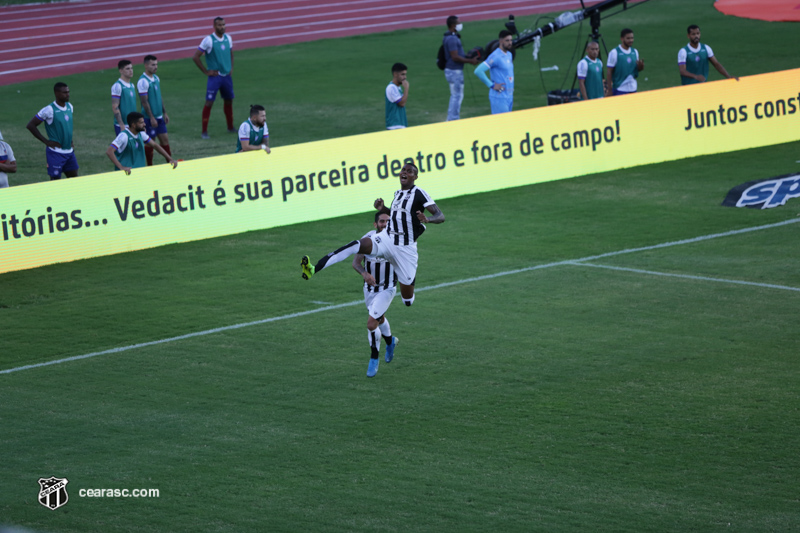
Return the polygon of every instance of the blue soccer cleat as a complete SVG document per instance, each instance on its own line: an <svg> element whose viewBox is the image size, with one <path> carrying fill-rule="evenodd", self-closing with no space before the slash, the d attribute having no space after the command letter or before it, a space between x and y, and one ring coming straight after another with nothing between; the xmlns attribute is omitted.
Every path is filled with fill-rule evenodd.
<svg viewBox="0 0 800 533"><path fill-rule="evenodd" d="M370 360L367 372L367 377L374 377L377 373L379 365L379 360L380 359L376 358L374 359L370 359Z"/></svg>
<svg viewBox="0 0 800 533"><path fill-rule="evenodd" d="M394 356L394 351L399 341L398 337L392 337L392 343L387 345L386 344L385 360L388 364L392 361Z"/></svg>

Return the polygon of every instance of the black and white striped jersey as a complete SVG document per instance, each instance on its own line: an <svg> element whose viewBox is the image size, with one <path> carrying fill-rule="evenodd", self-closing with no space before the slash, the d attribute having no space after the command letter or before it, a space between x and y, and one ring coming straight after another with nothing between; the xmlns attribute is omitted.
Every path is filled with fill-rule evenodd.
<svg viewBox="0 0 800 533"><path fill-rule="evenodd" d="M416 215L417 211L423 212L426 207L435 203L424 190L415 186L408 190L398 190L395 194L391 207L390 219L387 230L395 245L408 245L414 243L422 234L425 230L425 226L420 222Z"/></svg>
<svg viewBox="0 0 800 533"><path fill-rule="evenodd" d="M364 264L365 270L375 278L376 284L375 286L368 285L365 281L364 285L368 292L380 292L396 286L398 282L398 279L393 266L388 260L371 256L365 256ZM374 229L363 237L370 238L377 233Z"/></svg>

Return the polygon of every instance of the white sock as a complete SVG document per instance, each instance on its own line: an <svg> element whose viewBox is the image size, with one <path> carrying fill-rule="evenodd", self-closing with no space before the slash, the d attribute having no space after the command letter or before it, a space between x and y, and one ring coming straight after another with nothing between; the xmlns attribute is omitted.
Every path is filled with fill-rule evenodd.
<svg viewBox="0 0 800 533"><path fill-rule="evenodd" d="M413 303L415 299L415 295L412 295L412 296L410 299L402 298L403 302L405 305L410 307Z"/></svg>

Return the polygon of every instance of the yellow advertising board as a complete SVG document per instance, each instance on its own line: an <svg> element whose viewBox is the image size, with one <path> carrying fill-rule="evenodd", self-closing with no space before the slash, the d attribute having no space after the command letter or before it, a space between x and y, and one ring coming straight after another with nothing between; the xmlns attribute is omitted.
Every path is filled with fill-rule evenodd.
<svg viewBox="0 0 800 533"><path fill-rule="evenodd" d="M182 162L176 170L164 165L134 170L130 176L117 172L16 187L0 191L0 273L44 265L238 233L368 211L376 197L389 198L398 187L396 177L403 162L411 159L419 168L418 184L436 200L659 162L800 140L800 69L510 113L275 148L270 155L257 151Z"/></svg>

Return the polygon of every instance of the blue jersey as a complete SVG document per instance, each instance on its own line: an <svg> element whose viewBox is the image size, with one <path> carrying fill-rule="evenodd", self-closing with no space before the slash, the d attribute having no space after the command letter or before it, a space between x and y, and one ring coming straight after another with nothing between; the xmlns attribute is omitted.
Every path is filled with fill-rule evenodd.
<svg viewBox="0 0 800 533"><path fill-rule="evenodd" d="M514 86L514 74L513 57L511 51L503 52L499 47L486 59L485 63L489 66L490 72L489 72L492 83L505 85L505 93L510 96L513 92Z"/></svg>

